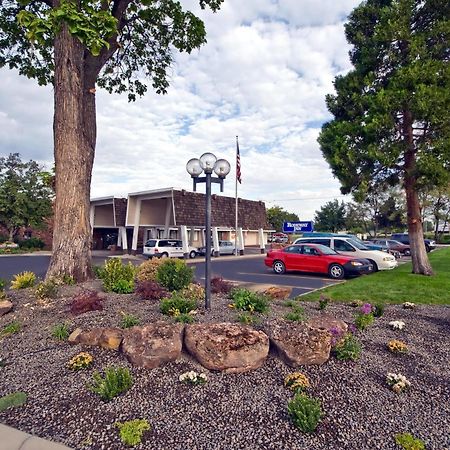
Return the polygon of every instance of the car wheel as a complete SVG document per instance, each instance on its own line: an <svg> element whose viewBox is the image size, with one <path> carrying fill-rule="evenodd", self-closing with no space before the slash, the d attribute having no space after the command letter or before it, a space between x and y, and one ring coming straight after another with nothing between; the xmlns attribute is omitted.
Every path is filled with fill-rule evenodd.
<svg viewBox="0 0 450 450"><path fill-rule="evenodd" d="M426 252L429 253L430 251L430 247L427 245L425 245L426 249Z"/></svg>
<svg viewBox="0 0 450 450"><path fill-rule="evenodd" d="M273 271L278 274L282 274L286 271L285 264L281 261L278 260L273 263Z"/></svg>
<svg viewBox="0 0 450 450"><path fill-rule="evenodd" d="M344 278L345 274L344 268L339 264L335 263L329 266L329 271L328 269L329 275L330 277L334 279L340 279Z"/></svg>
<svg viewBox="0 0 450 450"><path fill-rule="evenodd" d="M411 254L410 250L405 250L404 252L404 256L410 256Z"/></svg>
<svg viewBox="0 0 450 450"><path fill-rule="evenodd" d="M196 257L197 253L197 252L193 250L189 253L189 257L192 259Z"/></svg>
<svg viewBox="0 0 450 450"><path fill-rule="evenodd" d="M377 265L373 260L369 260L369 261L371 264L373 268L373 272L377 272L379 270Z"/></svg>
<svg viewBox="0 0 450 450"><path fill-rule="evenodd" d="M160 258L168 258L169 256L167 252L165 252L161 254Z"/></svg>

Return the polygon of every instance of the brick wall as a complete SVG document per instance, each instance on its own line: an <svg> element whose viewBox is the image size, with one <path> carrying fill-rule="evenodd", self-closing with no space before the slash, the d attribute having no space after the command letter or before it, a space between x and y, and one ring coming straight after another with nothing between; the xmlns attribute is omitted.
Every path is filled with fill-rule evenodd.
<svg viewBox="0 0 450 450"><path fill-rule="evenodd" d="M114 198L114 204L115 216L116 226L125 226L126 219L127 203L127 199L125 198Z"/></svg>
<svg viewBox="0 0 450 450"><path fill-rule="evenodd" d="M182 190L173 192L174 198L176 221L178 225L199 226L203 226L205 222L205 194ZM244 229L267 229L271 228L267 222L265 202L239 199L238 204L238 226ZM235 224L235 198L222 196L213 193L211 201L211 213L212 226L222 226L234 228Z"/></svg>

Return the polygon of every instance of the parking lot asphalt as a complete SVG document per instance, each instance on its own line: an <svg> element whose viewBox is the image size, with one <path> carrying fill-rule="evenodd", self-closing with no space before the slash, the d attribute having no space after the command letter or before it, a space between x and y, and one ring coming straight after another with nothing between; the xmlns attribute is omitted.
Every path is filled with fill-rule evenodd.
<svg viewBox="0 0 450 450"><path fill-rule="evenodd" d="M292 288L292 296L296 296L337 283L337 281L329 279L322 275L299 273L288 273L281 275L277 275L264 265L264 255L254 253L246 256L224 256L212 259L212 276L220 276L230 281L245 285L258 285L262 287L270 285L277 285ZM34 272L38 278L44 279L51 255L45 254L34 254L32 255L15 255L0 258L0 278L9 281L16 274L26 270ZM204 258L198 258L187 261L195 267L195 277L198 282L204 282L204 275L205 265ZM93 264L102 264L109 256L109 252L93 253ZM141 256L128 258L135 264L139 264L145 259ZM127 260L127 256L123 255L124 259Z"/></svg>

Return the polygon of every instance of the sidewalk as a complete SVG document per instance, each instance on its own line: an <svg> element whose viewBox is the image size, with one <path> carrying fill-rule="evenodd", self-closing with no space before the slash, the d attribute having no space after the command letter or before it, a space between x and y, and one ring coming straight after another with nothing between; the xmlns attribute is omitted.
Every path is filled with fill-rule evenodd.
<svg viewBox="0 0 450 450"><path fill-rule="evenodd" d="M61 444L43 439L26 433L0 423L0 450L71 450L70 448Z"/></svg>

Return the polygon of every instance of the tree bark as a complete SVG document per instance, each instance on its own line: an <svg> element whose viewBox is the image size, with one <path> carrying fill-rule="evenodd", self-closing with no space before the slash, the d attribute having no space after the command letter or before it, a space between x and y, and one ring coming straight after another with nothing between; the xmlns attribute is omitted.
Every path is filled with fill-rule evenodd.
<svg viewBox="0 0 450 450"><path fill-rule="evenodd" d="M72 276L76 281L83 281L92 277L91 258L90 193L91 177L95 150L96 130L95 103L94 84L89 81L84 66L84 48L77 38L68 33L67 25L63 25L55 39L54 122L55 189L56 195L54 210L53 251L46 278L63 274Z"/></svg>
<svg viewBox="0 0 450 450"><path fill-rule="evenodd" d="M410 111L404 111L403 118L403 134L406 146L405 157L405 166L404 185L406 194L407 214L408 230L412 261L412 272L416 274L432 275L433 271L428 258L423 237L423 231L419 199L417 191L416 172L416 152L414 144L412 123L413 125L413 119Z"/></svg>

